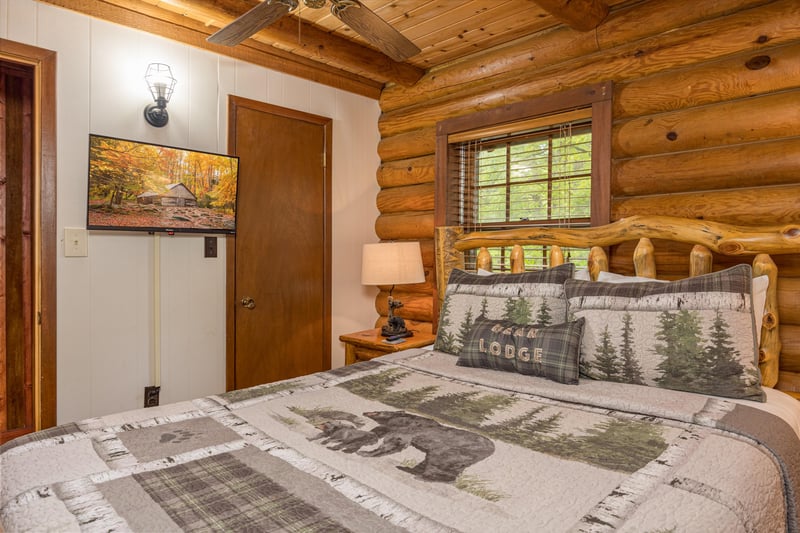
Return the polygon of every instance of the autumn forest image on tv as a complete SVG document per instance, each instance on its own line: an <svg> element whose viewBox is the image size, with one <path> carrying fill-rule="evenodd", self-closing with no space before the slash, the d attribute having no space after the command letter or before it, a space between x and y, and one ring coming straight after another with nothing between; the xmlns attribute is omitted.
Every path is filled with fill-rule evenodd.
<svg viewBox="0 0 800 533"><path fill-rule="evenodd" d="M88 202L88 228L93 229L122 229L160 231L234 232L238 168L238 158L229 156L155 145L94 135L90 135Z"/></svg>

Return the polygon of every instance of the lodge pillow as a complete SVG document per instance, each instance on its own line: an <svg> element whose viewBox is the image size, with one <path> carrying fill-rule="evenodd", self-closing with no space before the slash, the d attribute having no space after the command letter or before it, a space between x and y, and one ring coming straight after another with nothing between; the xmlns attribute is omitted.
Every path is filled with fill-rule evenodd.
<svg viewBox="0 0 800 533"><path fill-rule="evenodd" d="M520 325L504 320L491 320L480 318L473 324L465 344L460 352L457 365L462 366L486 368L507 371L515 371L522 374L544 377L564 384L577 384L579 373L579 358L584 319L550 326L530 325Z"/></svg>
<svg viewBox="0 0 800 533"><path fill-rule="evenodd" d="M615 284L569 280L565 281L565 292L568 299L570 318L586 318L581 350L580 374L591 378L661 387L720 396L764 401L765 395L761 389L754 329L751 270L749 265L741 264L722 271L668 283L651 282Z"/></svg>
<svg viewBox="0 0 800 533"><path fill-rule="evenodd" d="M564 298L563 283L572 276L574 266L568 263L550 269L513 274L501 273L485 276L454 269L449 278L440 314L434 349L457 355L466 341L473 323L479 318L498 320L503 319L519 324L539 323L544 326L566 322L566 302Z"/></svg>

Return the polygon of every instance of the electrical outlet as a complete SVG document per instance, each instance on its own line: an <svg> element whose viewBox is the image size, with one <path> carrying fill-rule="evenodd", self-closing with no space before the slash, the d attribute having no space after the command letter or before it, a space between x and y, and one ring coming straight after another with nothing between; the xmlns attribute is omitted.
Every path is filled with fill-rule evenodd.
<svg viewBox="0 0 800 533"><path fill-rule="evenodd" d="M154 407L159 405L159 400L160 386L146 386L144 389L144 407Z"/></svg>
<svg viewBox="0 0 800 533"><path fill-rule="evenodd" d="M217 258L217 237L206 236L204 240L204 257L209 258Z"/></svg>

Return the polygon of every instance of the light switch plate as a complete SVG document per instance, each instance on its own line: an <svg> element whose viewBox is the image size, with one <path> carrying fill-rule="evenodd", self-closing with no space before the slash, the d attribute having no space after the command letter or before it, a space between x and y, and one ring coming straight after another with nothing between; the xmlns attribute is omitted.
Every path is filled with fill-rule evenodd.
<svg viewBox="0 0 800 533"><path fill-rule="evenodd" d="M64 227L64 253L65 257L84 257L88 256L88 236L86 228L68 228Z"/></svg>

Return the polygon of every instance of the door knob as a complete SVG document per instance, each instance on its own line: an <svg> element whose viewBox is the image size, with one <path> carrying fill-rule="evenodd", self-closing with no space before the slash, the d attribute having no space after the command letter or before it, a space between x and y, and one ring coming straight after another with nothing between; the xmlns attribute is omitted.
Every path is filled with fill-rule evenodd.
<svg viewBox="0 0 800 533"><path fill-rule="evenodd" d="M241 300L241 305L246 308L249 309L253 309L256 305L254 299L249 297L243 297Z"/></svg>

